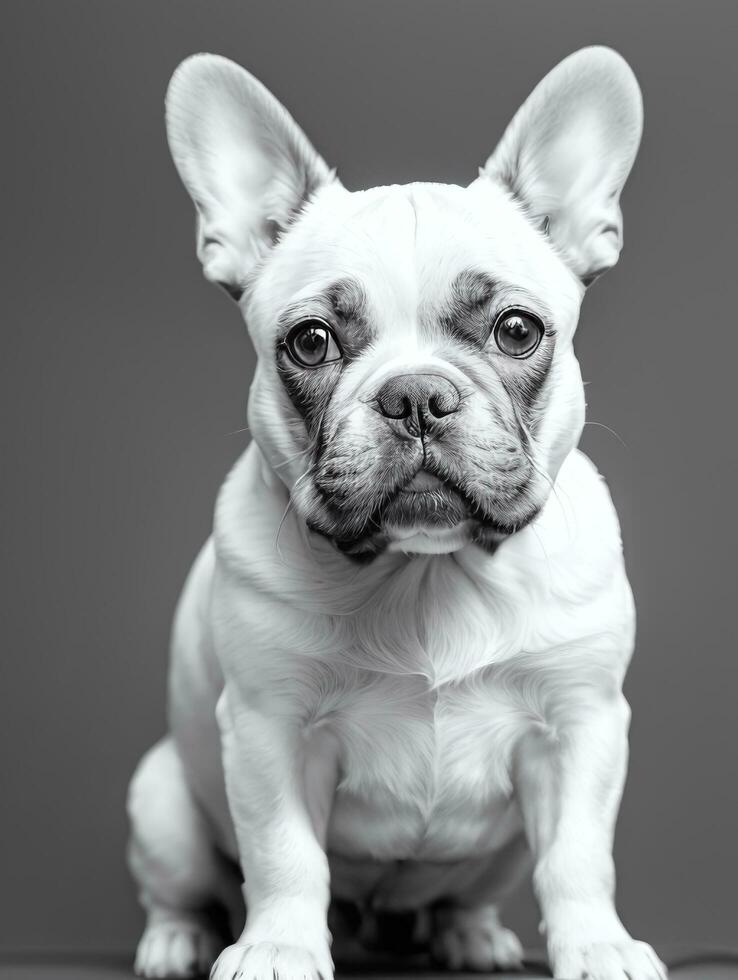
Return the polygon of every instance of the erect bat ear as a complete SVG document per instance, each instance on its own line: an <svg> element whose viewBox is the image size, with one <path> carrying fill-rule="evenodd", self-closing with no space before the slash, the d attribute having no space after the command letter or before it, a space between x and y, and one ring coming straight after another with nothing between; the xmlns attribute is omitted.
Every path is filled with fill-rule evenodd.
<svg viewBox="0 0 738 980"><path fill-rule="evenodd" d="M490 178L503 183L521 203L536 226L547 228L548 234L576 275L587 284L616 263L623 244L620 195L637 153L642 129L642 98L636 78L624 58L606 47L587 47L565 58L540 82L509 124L504 136L480 172L480 179Z"/></svg>
<svg viewBox="0 0 738 980"><path fill-rule="evenodd" d="M234 62L212 54L197 54L180 63L170 82L166 98L166 119L168 140L175 166L196 207L198 219L197 250L206 278L225 287L232 295L240 295L247 274L314 191L336 178L283 106L258 80Z"/></svg>

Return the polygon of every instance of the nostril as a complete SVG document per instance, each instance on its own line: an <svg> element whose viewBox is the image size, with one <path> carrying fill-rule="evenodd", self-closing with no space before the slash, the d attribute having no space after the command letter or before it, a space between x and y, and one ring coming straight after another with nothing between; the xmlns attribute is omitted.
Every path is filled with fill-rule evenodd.
<svg viewBox="0 0 738 980"><path fill-rule="evenodd" d="M381 392L377 399L378 406L381 412L385 417L393 419L405 419L410 417L413 412L413 407L408 396L398 396L397 393L392 393L394 397L383 396Z"/></svg>
<svg viewBox="0 0 738 980"><path fill-rule="evenodd" d="M440 395L436 394L431 395L428 401L428 408L430 412L434 417L441 418L454 413L458 408L460 400L457 390L453 389Z"/></svg>

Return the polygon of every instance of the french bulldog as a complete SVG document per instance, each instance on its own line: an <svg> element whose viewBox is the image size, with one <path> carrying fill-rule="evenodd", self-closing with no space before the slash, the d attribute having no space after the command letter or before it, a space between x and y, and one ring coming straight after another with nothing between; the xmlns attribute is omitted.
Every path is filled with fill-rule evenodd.
<svg viewBox="0 0 738 980"><path fill-rule="evenodd" d="M629 709L620 689L634 645L634 603L624 567L619 526L605 483L578 447L586 407L573 338L585 288L617 261L623 241L619 199L641 140L642 100L632 69L611 49L591 46L567 57L535 88L469 186L417 183L348 191L278 101L249 73L221 56L195 55L177 67L166 98L170 152L197 213L197 252L206 276L237 300L258 357L247 410L252 441L218 493L213 531L187 578L173 624L167 736L145 755L130 784L130 862L147 918L135 965L144 977L183 977L211 969L214 980L330 980L334 972L327 912L333 897L370 916L413 910L425 917L431 954L452 969L492 970L521 964L521 944L500 919L500 907L521 876L531 872L553 975L564 980L663 980L666 970L650 946L629 936L614 906L613 832L627 766ZM246 925L225 949L217 910L244 911Z"/></svg>

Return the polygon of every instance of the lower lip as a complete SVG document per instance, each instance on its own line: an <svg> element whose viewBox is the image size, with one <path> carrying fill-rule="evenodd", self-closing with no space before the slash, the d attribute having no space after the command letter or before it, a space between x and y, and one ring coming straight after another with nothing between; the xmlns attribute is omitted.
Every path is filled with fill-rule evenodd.
<svg viewBox="0 0 738 980"><path fill-rule="evenodd" d="M398 493L398 497L415 499L419 503L426 498L441 502L458 499L458 494L452 489L444 484L440 483L437 487L425 489L414 489L404 488Z"/></svg>
<svg viewBox="0 0 738 980"><path fill-rule="evenodd" d="M386 513L386 520L389 525L402 526L425 526L438 527L454 525L466 516L466 509L462 509L459 495L441 483L438 488L422 490L405 489L400 491Z"/></svg>
<svg viewBox="0 0 738 980"><path fill-rule="evenodd" d="M415 476L404 488L402 492L411 493L425 493L442 489L444 486L443 482L437 477L425 471L421 470Z"/></svg>

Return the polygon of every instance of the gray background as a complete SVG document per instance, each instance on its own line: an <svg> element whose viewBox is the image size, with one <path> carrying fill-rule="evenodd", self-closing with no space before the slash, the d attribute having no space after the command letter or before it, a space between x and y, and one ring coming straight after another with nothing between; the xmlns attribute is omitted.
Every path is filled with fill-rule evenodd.
<svg viewBox="0 0 738 980"><path fill-rule="evenodd" d="M634 710L631 769L617 839L620 908L631 929L655 942L735 942L738 800L736 781L735 416L736 150L736 7L726 3L452 2L377 0L321 2L4 2L2 10L2 411L2 767L0 828L3 947L131 949L142 922L124 864L126 781L140 754L162 731L167 637L172 609L190 562L210 527L214 495L229 465L246 445L245 404L254 357L234 305L202 280L194 257L193 212L167 155L162 116L162 98L171 71L187 53L211 49L243 62L281 98L350 188L414 179L468 182L533 84L561 57L587 43L609 43L630 59L645 92L646 129L640 157L624 196L626 248L621 262L585 299L578 345L589 402L592 424L583 443L607 477L622 518L627 557L640 615L638 651L626 685ZM534 907L524 891L510 916L528 943L536 943Z"/></svg>

